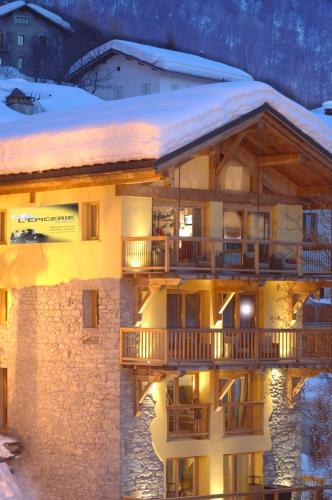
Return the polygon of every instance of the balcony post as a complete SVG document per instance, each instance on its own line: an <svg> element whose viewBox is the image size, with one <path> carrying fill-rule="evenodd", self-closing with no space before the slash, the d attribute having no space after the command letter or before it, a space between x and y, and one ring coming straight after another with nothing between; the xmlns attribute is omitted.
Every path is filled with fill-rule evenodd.
<svg viewBox="0 0 332 500"><path fill-rule="evenodd" d="M297 273L300 277L301 276L303 275L302 256L302 249L303 245L302 243L298 243L296 247L296 257Z"/></svg>
<svg viewBox="0 0 332 500"><path fill-rule="evenodd" d="M257 241L255 241L254 246L254 260L255 274L258 275L259 273L259 242Z"/></svg>
<svg viewBox="0 0 332 500"><path fill-rule="evenodd" d="M210 253L211 251L210 258L211 272L214 274L216 271L216 245L215 241L212 240L210 243Z"/></svg>
<svg viewBox="0 0 332 500"><path fill-rule="evenodd" d="M169 241L167 236L166 235L164 240L165 248L165 254L164 252L165 258L164 256L165 260L164 264L165 268L165 273L167 273L169 272L170 264L170 258L169 245Z"/></svg>

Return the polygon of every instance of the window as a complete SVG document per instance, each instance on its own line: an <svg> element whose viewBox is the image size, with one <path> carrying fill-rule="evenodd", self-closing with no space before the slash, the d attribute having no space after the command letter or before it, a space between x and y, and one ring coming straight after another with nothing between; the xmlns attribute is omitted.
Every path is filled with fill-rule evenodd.
<svg viewBox="0 0 332 500"><path fill-rule="evenodd" d="M224 455L223 465L224 473L224 493L243 492L247 492L255 485L261 485L263 480L262 461L262 454L257 452L258 453L246 453L230 455Z"/></svg>
<svg viewBox="0 0 332 500"><path fill-rule="evenodd" d="M47 47L47 37L45 36L39 36L39 46L40 48L44 48Z"/></svg>
<svg viewBox="0 0 332 500"><path fill-rule="evenodd" d="M120 86L113 86L113 99L115 100L122 99L123 97L123 86L119 85Z"/></svg>
<svg viewBox="0 0 332 500"><path fill-rule="evenodd" d="M151 84L149 82L145 82L141 84L141 95L147 95L151 93Z"/></svg>
<svg viewBox="0 0 332 500"><path fill-rule="evenodd" d="M7 290L3 289L0 289L0 325L4 325L7 323L8 315L8 294Z"/></svg>
<svg viewBox="0 0 332 500"><path fill-rule="evenodd" d="M0 244L5 244L6 242L6 212L4 211L0 211Z"/></svg>
<svg viewBox="0 0 332 500"><path fill-rule="evenodd" d="M121 68L120 66L117 66L117 70L118 72L122 69Z"/></svg>
<svg viewBox="0 0 332 500"><path fill-rule="evenodd" d="M4 57L0 56L0 66L4 65L3 58Z"/></svg>
<svg viewBox="0 0 332 500"><path fill-rule="evenodd" d="M99 294L98 290L84 290L82 298L83 314L83 328L97 328L99 323Z"/></svg>
<svg viewBox="0 0 332 500"><path fill-rule="evenodd" d="M4 33L0 32L0 47L4 47Z"/></svg>
<svg viewBox="0 0 332 500"><path fill-rule="evenodd" d="M15 16L14 21L15 24L26 25L30 23L30 17L28 16Z"/></svg>
<svg viewBox="0 0 332 500"><path fill-rule="evenodd" d="M166 464L166 482L167 488L166 497L184 497L197 495L198 491L198 461L196 457L189 457L185 458L181 458L167 459Z"/></svg>
<svg viewBox="0 0 332 500"><path fill-rule="evenodd" d="M308 242L317 241L318 239L318 214L314 212L304 212L303 215L303 223L304 241Z"/></svg>
<svg viewBox="0 0 332 500"><path fill-rule="evenodd" d="M21 34L18 34L17 37L17 45L20 47L24 47L25 43L25 35Z"/></svg>
<svg viewBox="0 0 332 500"><path fill-rule="evenodd" d="M20 56L18 59L18 66L17 66L19 70L22 70L24 67L24 57Z"/></svg>
<svg viewBox="0 0 332 500"><path fill-rule="evenodd" d="M99 204L95 203L88 202L83 204L83 240L95 240L99 239Z"/></svg>
<svg viewBox="0 0 332 500"><path fill-rule="evenodd" d="M7 369L5 368L0 368L0 432L7 432Z"/></svg>

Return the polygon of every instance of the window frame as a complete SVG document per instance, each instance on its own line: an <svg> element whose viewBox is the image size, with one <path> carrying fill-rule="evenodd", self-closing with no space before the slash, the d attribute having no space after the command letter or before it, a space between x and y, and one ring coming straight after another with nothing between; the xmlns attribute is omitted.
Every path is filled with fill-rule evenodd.
<svg viewBox="0 0 332 500"><path fill-rule="evenodd" d="M24 15L16 15L18 16L14 16L14 24L21 25L21 26L25 26L30 24L30 16ZM22 21L25 20L24 22Z"/></svg>
<svg viewBox="0 0 332 500"><path fill-rule="evenodd" d="M18 33L17 36L17 46L23 48L21 47L25 47L25 35L21 33ZM19 42L22 41L22 43Z"/></svg>
<svg viewBox="0 0 332 500"><path fill-rule="evenodd" d="M82 241L96 241L100 240L100 206L99 202L84 202L82 205ZM94 235L93 233L92 228L92 209L95 209L95 221L94 225L96 230Z"/></svg>
<svg viewBox="0 0 332 500"><path fill-rule="evenodd" d="M8 322L8 290L1 287L0 292L0 326L7 326Z"/></svg>
<svg viewBox="0 0 332 500"><path fill-rule="evenodd" d="M91 288L92 289L82 289L82 322L84 330L94 330L98 329L99 325L100 316L99 315L100 299L99 294L99 290ZM88 312L87 308L91 306L91 317L88 319L92 321L86 322ZM89 301L87 304L87 299Z"/></svg>

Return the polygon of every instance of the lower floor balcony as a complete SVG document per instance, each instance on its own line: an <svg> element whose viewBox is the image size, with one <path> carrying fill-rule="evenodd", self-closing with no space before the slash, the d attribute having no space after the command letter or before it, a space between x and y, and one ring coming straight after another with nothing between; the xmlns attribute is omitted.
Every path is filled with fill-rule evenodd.
<svg viewBox="0 0 332 500"><path fill-rule="evenodd" d="M127 365L202 367L235 366L285 366L330 365L332 361L332 354L331 329L323 329L319 328L311 329L304 328L300 329L191 329L121 328L120 333L121 363Z"/></svg>
<svg viewBox="0 0 332 500"><path fill-rule="evenodd" d="M179 404L177 405L171 405L167 406L167 440L192 438L197 439L209 439L210 415L210 404Z"/></svg>
<svg viewBox="0 0 332 500"><path fill-rule="evenodd" d="M247 401L243 402L228 402L223 404L224 416L224 436L231 435L252 434L254 435L259 434L263 434L264 414L264 401Z"/></svg>

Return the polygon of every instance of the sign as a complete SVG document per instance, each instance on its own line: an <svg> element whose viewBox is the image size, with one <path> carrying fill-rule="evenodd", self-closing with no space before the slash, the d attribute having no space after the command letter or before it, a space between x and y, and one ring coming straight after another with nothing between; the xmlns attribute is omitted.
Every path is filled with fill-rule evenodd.
<svg viewBox="0 0 332 500"><path fill-rule="evenodd" d="M78 204L64 204L62 205L55 205L39 207L33 207L18 209L13 209L9 211L10 227L10 244L41 243L70 242L78 241L79 229L79 208Z"/></svg>

